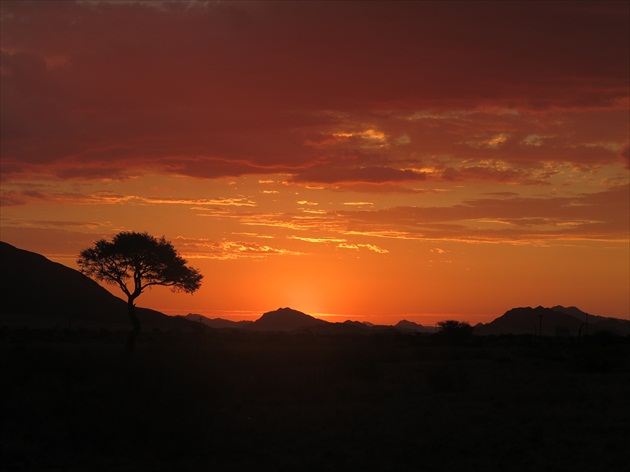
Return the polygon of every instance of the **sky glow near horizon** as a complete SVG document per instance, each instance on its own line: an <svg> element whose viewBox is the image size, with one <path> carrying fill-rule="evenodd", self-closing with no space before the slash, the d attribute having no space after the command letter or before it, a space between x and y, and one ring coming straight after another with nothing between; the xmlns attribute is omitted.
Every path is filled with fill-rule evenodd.
<svg viewBox="0 0 630 472"><path fill-rule="evenodd" d="M142 295L137 304L172 314L198 313L215 318L250 319L284 305L334 321L352 319L391 324L403 318L428 325L446 317L484 323L517 306L575 305L592 314L628 318L630 312L629 187L629 4L625 2L115 2L1 2L2 240L72 267L80 250L122 230L144 231L167 238L205 276L201 290L192 296L157 288Z"/></svg>

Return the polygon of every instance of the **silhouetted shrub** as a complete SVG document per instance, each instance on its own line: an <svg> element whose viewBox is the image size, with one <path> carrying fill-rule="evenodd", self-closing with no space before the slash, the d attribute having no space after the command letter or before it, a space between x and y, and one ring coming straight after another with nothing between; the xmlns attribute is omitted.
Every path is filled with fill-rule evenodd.
<svg viewBox="0 0 630 472"><path fill-rule="evenodd" d="M473 333L473 327L466 321L447 320L438 322L438 335L450 341L461 342L470 339Z"/></svg>

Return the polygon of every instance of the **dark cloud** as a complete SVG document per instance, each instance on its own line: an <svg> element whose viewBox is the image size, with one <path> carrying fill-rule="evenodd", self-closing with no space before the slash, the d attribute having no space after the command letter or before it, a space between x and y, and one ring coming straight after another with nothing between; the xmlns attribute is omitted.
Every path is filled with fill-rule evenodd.
<svg viewBox="0 0 630 472"><path fill-rule="evenodd" d="M597 141L628 141L621 112L627 113L628 56L628 9L621 3L546 2L542 4L465 2L219 2L192 6L186 3L74 2L9 2L2 2L2 149L3 168L22 172L39 171L63 178L120 178L149 171L174 172L207 178L294 170L294 182L393 182L423 178L422 173L399 169L393 163L405 158L418 161L429 155L449 153L461 160L493 152L522 165L532 160L557 159L609 162L616 154L607 147L590 146ZM482 106L499 106L523 113L548 113L559 110L601 110L599 119L582 119L563 133L571 138L555 147L518 145L534 121L490 112L481 123L458 119L417 123L381 119L403 111L471 109ZM366 168L317 167L327 150L307 145L310 137L347 129L368 129L376 123L387 136L377 144L358 137L337 142L344 149L376 153L369 145L386 147L385 162ZM512 140L494 151L472 142L494 133L509 133ZM584 146L575 146L575 136L582 136ZM413 142L413 148L398 145Z"/></svg>

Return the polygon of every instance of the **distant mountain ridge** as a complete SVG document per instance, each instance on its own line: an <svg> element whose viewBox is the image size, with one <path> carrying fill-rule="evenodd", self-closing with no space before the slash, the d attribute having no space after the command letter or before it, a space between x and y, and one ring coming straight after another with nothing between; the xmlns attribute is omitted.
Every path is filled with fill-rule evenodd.
<svg viewBox="0 0 630 472"><path fill-rule="evenodd" d="M250 331L297 332L308 332L320 334L364 334L389 332L394 333L400 332L405 333L432 333L436 330L432 327L426 327L416 323L404 320L393 326L377 325L367 322L353 321L349 320L332 323L312 316L285 306L276 310L264 313L260 318L254 321L232 321L219 318L212 319L198 314L188 314L184 318L198 322L215 329L241 329Z"/></svg>
<svg viewBox="0 0 630 472"><path fill-rule="evenodd" d="M182 317L188 320L199 323L214 329L237 329L246 326L251 325L254 321L234 321L221 318L211 318L198 314L190 313Z"/></svg>
<svg viewBox="0 0 630 472"><path fill-rule="evenodd" d="M356 321L346 321L342 323L331 323L314 317L286 306L273 311L263 313L256 321L230 321L219 318L213 319L195 314L186 315L187 319L194 320L216 329L235 329L258 332L280 332L291 333L308 332L320 334L364 334L371 331L378 331L378 327L372 326Z"/></svg>
<svg viewBox="0 0 630 472"><path fill-rule="evenodd" d="M539 307L522 307L510 309L503 315L486 324L479 323L474 328L474 333L480 335L500 335L504 334L521 335L525 334L551 336L578 336L605 331L623 336L630 335L630 321L588 314L575 307L565 307L557 305L551 308ZM218 318L212 319L192 314L187 315L188 319L199 321L211 327L220 329L227 328L257 331L294 332L310 332L322 334L362 334L394 332L409 334L434 333L436 327L429 327L403 319L393 326L373 325L369 323L348 320L340 323L331 323L290 308L286 307L264 313L257 321L245 321L235 322Z"/></svg>
<svg viewBox="0 0 630 472"><path fill-rule="evenodd" d="M528 334L550 336L578 336L600 332L608 332L619 335L626 336L630 335L630 321L593 315L586 313L574 306L566 307L558 305L551 308L539 306L535 308L529 307L520 307L509 310L500 317L489 323L475 326L475 334L484 335L493 335L510 334L517 335Z"/></svg>

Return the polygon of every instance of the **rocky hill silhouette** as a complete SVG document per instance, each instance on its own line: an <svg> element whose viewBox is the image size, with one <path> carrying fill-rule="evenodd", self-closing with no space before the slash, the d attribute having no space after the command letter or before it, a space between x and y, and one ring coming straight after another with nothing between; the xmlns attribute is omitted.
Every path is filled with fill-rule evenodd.
<svg viewBox="0 0 630 472"><path fill-rule="evenodd" d="M17 327L23 326L47 328L89 328L128 329L129 323L126 302L115 296L95 282L78 271L54 262L39 254L17 248L5 242L0 242L0 286L2 290L2 302L0 306L0 324ZM144 328L158 328L162 329L179 328L190 328L190 322L180 317L171 317L157 311L144 308L137 308L137 314Z"/></svg>
<svg viewBox="0 0 630 472"><path fill-rule="evenodd" d="M247 326L248 329L263 331L289 331L320 328L328 324L326 321L318 319L306 314L287 307L265 313L251 325Z"/></svg>
<svg viewBox="0 0 630 472"><path fill-rule="evenodd" d="M513 308L498 318L489 323L475 326L475 334L486 335L495 335L508 334L519 335L526 334L550 336L577 336L602 332L607 332L623 336L630 335L630 321L612 318L591 315L575 307L556 306L549 308L539 306L535 308L529 307Z"/></svg>

